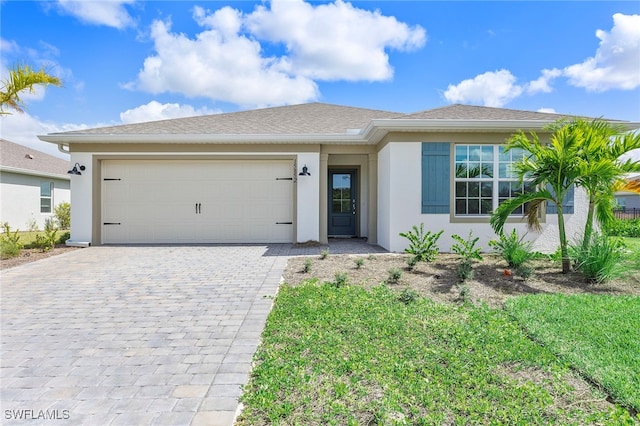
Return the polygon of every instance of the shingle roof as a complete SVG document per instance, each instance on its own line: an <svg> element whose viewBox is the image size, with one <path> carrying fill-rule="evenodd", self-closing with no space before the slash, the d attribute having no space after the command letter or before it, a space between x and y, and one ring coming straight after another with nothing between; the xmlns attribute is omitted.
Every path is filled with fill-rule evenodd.
<svg viewBox="0 0 640 426"><path fill-rule="evenodd" d="M64 134L198 134L226 134L230 135L239 134L281 134L285 135L308 134L343 134L352 129L360 129L366 127L372 119L377 119L398 117L401 113L319 103L303 104L268 108L228 113L182 118L73 131Z"/></svg>
<svg viewBox="0 0 640 426"><path fill-rule="evenodd" d="M490 107L455 104L447 106L423 111L403 116L404 119L420 119L427 120L431 119L452 120L529 120L554 121L563 118L569 118L575 116L551 113L546 113Z"/></svg>
<svg viewBox="0 0 640 426"><path fill-rule="evenodd" d="M68 177L67 171L69 170L70 165L68 161L53 156L31 148L2 139L0 139L0 166L23 170L49 174L58 174Z"/></svg>
<svg viewBox="0 0 640 426"><path fill-rule="evenodd" d="M244 136L271 137L288 136L319 137L334 135L353 135L366 128L375 120L401 121L414 120L428 126L430 121L450 121L449 131L455 126L456 121L490 124L508 121L511 129L520 121L529 123L539 121L541 126L562 118L572 118L576 116L557 114L456 104L409 114L321 103L302 104L259 109L228 113L172 119L141 123L129 124L48 134L52 137L67 137L80 138L84 136L104 137L115 140L135 136L163 136L172 138L176 135L195 136ZM58 142L55 140L41 138L50 142Z"/></svg>

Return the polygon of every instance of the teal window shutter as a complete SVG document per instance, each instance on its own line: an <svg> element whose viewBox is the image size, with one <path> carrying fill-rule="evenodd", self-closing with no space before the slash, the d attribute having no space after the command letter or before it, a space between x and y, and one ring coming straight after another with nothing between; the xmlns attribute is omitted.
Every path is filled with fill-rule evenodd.
<svg viewBox="0 0 640 426"><path fill-rule="evenodd" d="M450 209L450 142L443 143L422 143L422 213L449 213Z"/></svg>
<svg viewBox="0 0 640 426"><path fill-rule="evenodd" d="M574 186L572 185L569 189L565 198L562 206L562 210L564 214L574 214ZM557 208L555 204L547 202L547 208L546 212L549 214L557 214Z"/></svg>

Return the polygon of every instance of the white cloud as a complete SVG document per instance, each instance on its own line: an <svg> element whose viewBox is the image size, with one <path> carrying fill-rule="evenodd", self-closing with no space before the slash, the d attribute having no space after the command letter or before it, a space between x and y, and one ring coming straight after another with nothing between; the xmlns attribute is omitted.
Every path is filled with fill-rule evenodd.
<svg viewBox="0 0 640 426"><path fill-rule="evenodd" d="M544 113L553 113L553 114L557 113L555 109L553 108L549 108L543 107L538 109L537 112Z"/></svg>
<svg viewBox="0 0 640 426"><path fill-rule="evenodd" d="M301 0L272 0L269 8L260 5L254 12L247 16L246 25L255 36L277 43L284 43L289 54L286 61L287 68L294 73L322 80L364 80L375 81L391 79L393 72L386 50L393 49L408 51L420 48L426 43L426 32L421 26L411 27L392 16L384 16L378 11L368 11L339 0L333 3L314 6Z"/></svg>
<svg viewBox="0 0 640 426"><path fill-rule="evenodd" d="M479 103L485 106L494 107L501 107L513 99L521 95L524 90L522 86L516 84L516 77L512 75L510 71L503 69L498 71L481 74L472 79L464 80L457 85L449 85L447 89L444 93L446 100L452 103Z"/></svg>
<svg viewBox="0 0 640 426"><path fill-rule="evenodd" d="M58 8L64 13L71 15L88 24L103 25L120 29L135 25L135 23L125 7L128 4L133 4L136 0L101 0L97 1L75 0L58 0Z"/></svg>
<svg viewBox="0 0 640 426"><path fill-rule="evenodd" d="M122 123L126 124L144 122L195 116L220 113L220 110L211 110L207 108L202 108L196 109L189 105L182 105L175 103L170 103L162 104L156 101L151 102L123 112L119 115Z"/></svg>
<svg viewBox="0 0 640 426"><path fill-rule="evenodd" d="M308 78L290 75L280 69L277 59L261 57L261 45L251 38L231 32L229 20L236 19L240 13L230 8L226 7L205 18L200 10L196 7L195 17L197 21L208 25L213 22L224 21L228 23L221 30L214 28L201 32L193 40L183 34L171 33L169 23L155 21L152 26L151 36L154 41L156 54L145 59L143 68L139 73L137 83L128 85L156 94L166 92L180 93L190 97L204 96L214 100L219 100L244 105L267 105L304 102L318 98L318 92L316 84Z"/></svg>
<svg viewBox="0 0 640 426"><path fill-rule="evenodd" d="M32 116L28 113L17 113L13 114L0 116L0 123L2 127L2 138L61 158L68 159L68 155L63 154L58 150L57 145L41 141L36 137L39 135L56 132L72 131L90 127L86 125L70 124L57 124L50 122L45 122L39 121L37 117Z"/></svg>
<svg viewBox="0 0 640 426"><path fill-rule="evenodd" d="M616 12L613 16L613 27L610 32L603 30L596 30L596 37L600 39L600 44L594 56L587 59L582 63L569 66L564 69L564 75L569 78L569 83L578 87L583 87L590 91L600 92L612 89L632 90L640 86L640 15L624 15Z"/></svg>
<svg viewBox="0 0 640 426"><path fill-rule="evenodd" d="M554 68L555 69L543 69L539 78L528 83L526 87L527 94L535 94L541 92L545 93L549 93L553 90L549 83L556 78L562 75L562 71L558 69Z"/></svg>
<svg viewBox="0 0 640 426"><path fill-rule="evenodd" d="M195 6L192 18L204 29L193 37L172 31L170 21L156 21L152 24L151 35L156 53L146 58L136 81L125 84L126 88L143 90L155 94L167 92L180 93L190 97L203 97L248 106L263 106L307 102L318 98L319 92L315 80L387 80L394 74L385 49L410 50L422 47L426 40L425 30L418 26L411 27L377 11L372 12L356 8L339 0L334 3L315 6L300 0L273 0L268 7L259 5L252 13L246 14L227 6L211 12ZM270 56L263 51L261 42L284 45L286 53L280 56Z"/></svg>

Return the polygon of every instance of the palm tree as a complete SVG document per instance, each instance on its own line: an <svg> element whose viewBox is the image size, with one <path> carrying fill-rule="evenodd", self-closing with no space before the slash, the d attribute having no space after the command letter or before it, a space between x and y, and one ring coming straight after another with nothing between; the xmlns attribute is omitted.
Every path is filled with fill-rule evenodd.
<svg viewBox="0 0 640 426"><path fill-rule="evenodd" d="M615 203L614 193L616 189L624 184L624 174L631 172L640 171L640 161L628 160L624 162L619 158L633 149L640 149L640 134L627 133L623 135L624 129L599 119L591 121L577 120L568 125L582 128L584 139L581 152L582 160L579 167L580 176L577 181L577 185L584 188L589 198L588 211L582 245L582 251L587 249L592 237L594 216L601 225L607 225L613 221L613 207Z"/></svg>
<svg viewBox="0 0 640 426"><path fill-rule="evenodd" d="M15 65L9 72L9 77L2 81L2 88L0 91L0 114L10 114L5 108L10 108L22 113L25 107L20 98L20 94L25 91L34 92L36 85L48 85L63 86L60 79L49 74L42 68L37 71L28 65Z"/></svg>
<svg viewBox="0 0 640 426"><path fill-rule="evenodd" d="M583 128L564 125L553 126L549 144L543 144L535 133L531 132L531 140L522 132L515 134L508 140L505 150L517 148L521 149L525 152L525 156L521 161L514 164L514 171L521 181L527 180L535 190L521 195L502 203L491 216L490 223L497 234L502 234L504 225L512 212L524 204L529 229L541 230L540 219L542 206L549 202L557 207L559 237L562 260L562 272L567 274L570 270L570 264L562 205L571 187L577 183L580 176L579 167L582 160L580 153L583 136Z"/></svg>

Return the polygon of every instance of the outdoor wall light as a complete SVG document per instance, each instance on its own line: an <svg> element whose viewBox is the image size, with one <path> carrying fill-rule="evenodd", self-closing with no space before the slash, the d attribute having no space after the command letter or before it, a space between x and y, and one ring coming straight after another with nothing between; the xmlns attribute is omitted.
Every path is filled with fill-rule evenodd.
<svg viewBox="0 0 640 426"><path fill-rule="evenodd" d="M305 163L302 169L302 170L299 174L299 176L309 176L311 175L308 170L308 168Z"/></svg>
<svg viewBox="0 0 640 426"><path fill-rule="evenodd" d="M81 171L83 171L87 168L85 166L81 165L78 164L80 163L75 163L74 167L66 173L76 175L82 175Z"/></svg>

